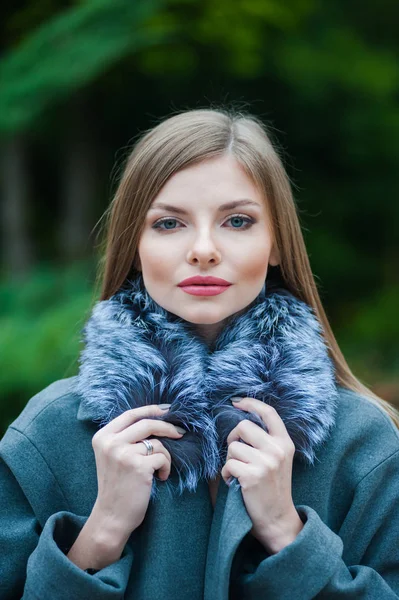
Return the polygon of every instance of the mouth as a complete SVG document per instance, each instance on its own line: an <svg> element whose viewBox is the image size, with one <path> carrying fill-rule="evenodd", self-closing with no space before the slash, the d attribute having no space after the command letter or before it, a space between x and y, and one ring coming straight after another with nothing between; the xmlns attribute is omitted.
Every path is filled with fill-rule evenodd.
<svg viewBox="0 0 399 600"><path fill-rule="evenodd" d="M186 293L193 295L202 296L211 296L218 295L226 291L231 285L222 285L200 284L192 284L188 285L180 286L182 290Z"/></svg>
<svg viewBox="0 0 399 600"><path fill-rule="evenodd" d="M201 286L228 286L232 285L232 283L221 278L210 276L194 276L185 279L178 284L179 287L183 287L196 285Z"/></svg>
<svg viewBox="0 0 399 600"><path fill-rule="evenodd" d="M229 285L220 284L216 284L216 283L214 284L186 284L183 286L179 286L182 287L229 287Z"/></svg>

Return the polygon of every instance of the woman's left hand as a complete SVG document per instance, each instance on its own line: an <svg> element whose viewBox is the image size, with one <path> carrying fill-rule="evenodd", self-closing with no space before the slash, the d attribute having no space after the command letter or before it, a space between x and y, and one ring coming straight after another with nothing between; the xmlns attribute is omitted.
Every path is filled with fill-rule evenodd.
<svg viewBox="0 0 399 600"><path fill-rule="evenodd" d="M254 423L246 419L240 422L230 433L227 439L228 449L226 462L220 474L225 482L231 477L235 477L239 480L245 505L253 524L252 535L262 543L270 554L275 554L294 540L304 526L293 502L291 489L293 460L295 451L295 447L282 420L274 408L256 399L246 397L237 402L232 401L235 407L245 411L257 413L266 425L269 433Z"/></svg>

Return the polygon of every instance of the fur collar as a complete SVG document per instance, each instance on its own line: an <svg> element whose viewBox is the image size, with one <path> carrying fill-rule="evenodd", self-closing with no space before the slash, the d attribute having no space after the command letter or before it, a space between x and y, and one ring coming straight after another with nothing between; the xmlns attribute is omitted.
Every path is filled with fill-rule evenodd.
<svg viewBox="0 0 399 600"><path fill-rule="evenodd" d="M155 477L151 498L155 497L160 484L180 493L185 489L195 492L199 479L213 479L225 463L227 451L226 437L242 418L248 418L268 431L257 415L243 412L233 407L229 400L233 396L253 397L272 405L280 415L296 447L296 457L310 464L314 464L316 448L325 441L334 423L338 395L335 381L333 365L321 334L321 327L312 309L285 289L269 283L243 313L228 318L212 349L194 333L192 324L165 310L150 297L146 290L140 273L135 280L129 280L110 300L98 302L84 328L85 347L82 352L76 390L81 396L81 409L87 417L103 426L126 410L147 404L171 403L170 411L160 418L181 426L189 432L180 439L161 438L172 457L172 472L177 473L177 487L173 483L173 477L162 483Z"/></svg>

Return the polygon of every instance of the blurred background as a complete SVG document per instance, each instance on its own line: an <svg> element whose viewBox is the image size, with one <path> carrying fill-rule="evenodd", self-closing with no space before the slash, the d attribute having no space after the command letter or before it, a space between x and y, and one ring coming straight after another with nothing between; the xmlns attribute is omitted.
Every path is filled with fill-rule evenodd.
<svg viewBox="0 0 399 600"><path fill-rule="evenodd" d="M316 0L85 0L18 0L1 4L0 109L0 184L1 230L0 319L0 437L32 396L55 380L77 374L81 331L94 297L94 278L99 255L98 222L110 201L130 146L139 134L174 111L211 106L235 106L260 116L269 127L273 139L281 150L293 188L313 271L335 335L354 373L377 394L399 406L399 300L398 187L399 111L399 4L393 0L337 0L323 3Z"/></svg>

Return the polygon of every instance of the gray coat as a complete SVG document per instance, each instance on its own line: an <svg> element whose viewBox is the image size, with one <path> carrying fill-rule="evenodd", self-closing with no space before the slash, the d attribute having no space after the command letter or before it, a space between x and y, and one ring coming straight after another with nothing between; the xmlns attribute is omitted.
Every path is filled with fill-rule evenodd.
<svg viewBox="0 0 399 600"><path fill-rule="evenodd" d="M85 329L85 343L78 376L54 383L31 399L0 441L0 600L84 600L88 598L136 600L291 600L361 598L384 600L399 598L399 432L384 413L365 398L336 385L334 369L317 320L311 308L285 290L268 285L242 315L228 320L211 350L193 334L189 324L155 304L138 277L109 300L97 303ZM80 569L65 556L91 512L97 496L97 478L92 438L96 430L124 411L144 403L172 403L169 411L162 417L189 430L182 439L161 438L172 457L172 474L166 482L154 479L150 503L143 523L132 533L120 559L92 576ZM274 405L295 445L292 488L293 501L305 527L291 544L273 556L249 533L252 527L238 480L229 487L221 480L214 512L206 480L219 472L226 458L226 437L243 417L266 429L259 416L236 409L229 400L233 396L249 396Z"/></svg>
<svg viewBox="0 0 399 600"><path fill-rule="evenodd" d="M91 442L96 427L74 391L76 377L54 383L31 399L21 414L8 429L0 444L0 600L112 600L184 600L257 600L364 599L387 600L399 598L399 434L388 418L365 398L340 388L335 426L312 467L294 458L293 481L293 501L305 525L295 541L271 557L249 533L251 522L244 506L240 488L235 485L229 487L221 480L214 514L205 480L200 481L196 492L185 491L175 498L161 485L157 500L150 503L144 522L131 536L120 559L91 576L72 564L64 553L73 543L91 511L97 495L96 467Z"/></svg>

